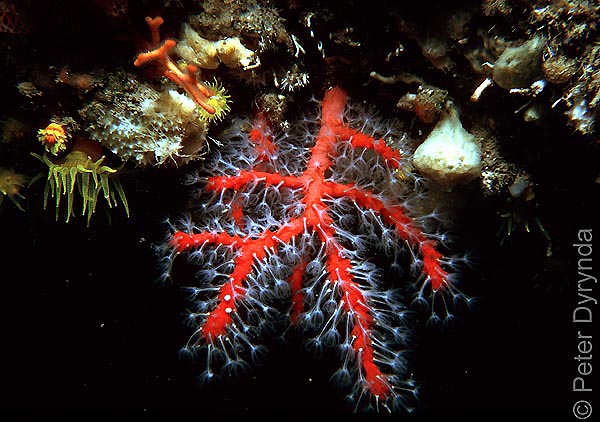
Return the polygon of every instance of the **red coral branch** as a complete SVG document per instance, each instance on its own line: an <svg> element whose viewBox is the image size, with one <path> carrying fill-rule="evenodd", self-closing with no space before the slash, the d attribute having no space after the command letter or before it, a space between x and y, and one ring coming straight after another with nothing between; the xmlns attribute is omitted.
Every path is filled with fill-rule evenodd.
<svg viewBox="0 0 600 422"><path fill-rule="evenodd" d="M396 362L400 355L388 344L397 332L397 328L387 326L386 321L399 317L399 307L384 293L378 292L373 270L340 242L341 229L332 218L332 202L345 200L380 217L402 241L406 242L420 257L422 271L433 292L449 288L449 274L443 267L443 256L436 248L435 242L423 233L396 198L388 198L352 183L342 183L330 179L334 161L341 153L340 144L345 143L355 148L372 149L389 168L390 181L394 170L400 167L400 154L381 139L376 139L347 126L344 121L347 94L338 87L327 91L323 100L320 126L305 169L297 175L282 175L268 165L269 160L274 160L277 148L267 120L260 114L248 138L255 152L252 168L230 175L209 177L204 189L222 198L227 191L232 195L228 212L222 210L223 219L230 215L239 230L247 230L245 234L230 234L205 228L198 233L175 231L170 244L178 253L203 249L206 243L227 248L233 253L231 272L220 286L217 296L199 324L198 333L205 344L212 344L212 350L222 347L225 362L238 353L237 343L250 344L246 331L242 328L244 312L256 313L256 307L268 308L263 301L264 290L278 287L265 287L257 281L257 277L284 272L291 301L289 312L291 323L295 325L314 318L321 332L313 339L317 347L329 336L349 346L339 378L343 380L352 372L357 380L353 394L360 398L366 394L380 403L397 401L402 388ZM258 187L267 195L267 190L300 192L298 212L275 226L261 226L259 231L246 228L243 219L256 210L245 205L243 194ZM324 261L320 273L309 282L306 274L315 261ZM321 249L298 245L310 238L318 239ZM318 316L326 308L329 316L326 322ZM279 259L278 264L269 265L269 259ZM280 268L286 261L290 266L287 270ZM319 280L324 280L324 285L318 288ZM355 364L353 372L347 368Z"/></svg>
<svg viewBox="0 0 600 422"><path fill-rule="evenodd" d="M147 52L139 53L134 62L134 66L141 66L150 62L157 62L161 67L165 76L185 90L195 102L209 114L214 115L217 110L207 102L208 98L215 94L209 88L196 79L196 74L198 70L197 66L188 63L184 72L173 61L169 56L170 51L176 46L176 41L167 39L160 45L160 37L159 28L165 22L161 16L154 18L146 17L146 21L151 31L151 44L154 48Z"/></svg>
<svg viewBox="0 0 600 422"><path fill-rule="evenodd" d="M258 112L255 117L253 129L250 131L249 136L250 141L254 144L258 155L257 159L260 161L266 161L275 154L276 148L273 142L273 136L271 128L266 115L262 112Z"/></svg>

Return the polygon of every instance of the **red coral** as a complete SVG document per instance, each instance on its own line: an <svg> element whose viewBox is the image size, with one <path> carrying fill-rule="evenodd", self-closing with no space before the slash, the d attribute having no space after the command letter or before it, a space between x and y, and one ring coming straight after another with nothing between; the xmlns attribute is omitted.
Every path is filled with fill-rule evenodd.
<svg viewBox="0 0 600 422"><path fill-rule="evenodd" d="M191 261L203 267L200 273L204 285L191 289L198 309L190 315L190 322L198 329L189 348L204 349L207 354L205 377L210 379L220 361L226 371L244 366L243 349L255 357L262 350L254 341L274 317L279 301L292 324L301 326L312 334L308 344L317 349L337 344L342 353L343 365L334 377L342 384L355 383L351 394L358 400L370 397L370 402L390 408L402 407L407 392L414 392L414 385L408 376L402 351L408 334L404 324L404 308L395 291L383 288L378 271L364 256L379 247L397 254L405 243L411 249L415 266L421 269L424 281L417 294L422 298L428 285L431 292L452 291L446 265L451 265L436 248L436 243L410 215L410 201L406 199L412 189L404 178L400 153L367 133L366 122L359 131L345 121L346 94L341 88L332 88L325 93L318 132L314 137L310 120L305 120L298 132L275 139L264 116L259 115L249 135L241 134L224 145L232 149L215 158L211 172L224 168L223 174L209 176L203 189L211 195L198 204L200 210L197 225L188 222L171 236L170 247L176 252L168 257L170 267L172 257L186 251Z"/></svg>
<svg viewBox="0 0 600 422"><path fill-rule="evenodd" d="M192 64L188 64L184 72L173 62L169 56L170 51L176 46L176 41L169 39L160 44L160 39L159 28L165 22L161 16L154 18L146 17L146 21L151 31L151 44L153 49L147 52L138 54L134 63L135 66L141 66L150 62L155 62L159 63L165 76L184 89L196 103L206 111L209 115L214 115L217 111L213 106L208 103L208 99L215 94L206 86L195 78L198 71L198 67Z"/></svg>
<svg viewBox="0 0 600 422"><path fill-rule="evenodd" d="M23 2L17 2L9 0L0 1L0 33L25 34L30 33L32 29L32 25L27 16Z"/></svg>

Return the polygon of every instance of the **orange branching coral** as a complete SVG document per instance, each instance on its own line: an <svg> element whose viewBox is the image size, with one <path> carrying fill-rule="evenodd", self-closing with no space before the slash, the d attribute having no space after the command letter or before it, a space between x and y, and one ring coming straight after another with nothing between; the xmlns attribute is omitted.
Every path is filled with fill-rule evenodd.
<svg viewBox="0 0 600 422"><path fill-rule="evenodd" d="M135 66L141 66L147 63L155 61L159 63L163 69L163 74L168 78L184 89L190 96L208 115L204 117L219 117L229 109L227 102L227 97L217 84L213 87L209 87L196 79L196 74L199 68L193 64L187 64L185 70L181 70L169 56L169 52L176 46L176 41L169 39L160 44L160 40L159 27L165 22L161 16L154 18L146 17L146 21L151 31L151 44L155 49L138 54L134 63Z"/></svg>

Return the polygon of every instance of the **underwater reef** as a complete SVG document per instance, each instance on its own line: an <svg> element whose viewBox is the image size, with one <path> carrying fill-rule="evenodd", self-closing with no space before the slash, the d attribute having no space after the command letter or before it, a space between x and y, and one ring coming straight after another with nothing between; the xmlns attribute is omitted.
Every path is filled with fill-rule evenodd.
<svg viewBox="0 0 600 422"><path fill-rule="evenodd" d="M598 296L593 233L600 209L600 5L592 0L349 1L241 0L59 0L51 2L0 0L1 102L0 117L0 220L3 244L3 370L8 391L1 399L3 413L130 413L172 415L295 413L395 413L431 416L559 415L587 420L592 414L591 323Z"/></svg>

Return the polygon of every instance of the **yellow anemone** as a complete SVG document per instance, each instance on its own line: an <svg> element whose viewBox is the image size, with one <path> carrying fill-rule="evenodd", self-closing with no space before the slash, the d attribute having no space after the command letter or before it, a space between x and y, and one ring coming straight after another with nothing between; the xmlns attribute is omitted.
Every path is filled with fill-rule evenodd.
<svg viewBox="0 0 600 422"><path fill-rule="evenodd" d="M16 173L13 169L2 167L0 167L0 206L5 198L3 197L8 197L13 202L15 206L21 210L23 209L18 200L25 198L20 192L20 190L25 184L28 178L25 175Z"/></svg>
<svg viewBox="0 0 600 422"><path fill-rule="evenodd" d="M110 208L117 206L118 202L115 195L115 190L125 209L127 216L129 216L128 204L121 184L115 176L117 170L102 164L105 159L104 155L95 161L83 151L74 150L64 157L53 161L48 158L47 154L42 155L31 153L50 168L44 193L44 209L47 205L50 193L56 202L56 219L58 220L60 202L62 196L67 196L67 209L66 222L69 222L70 217L75 215L73 208L73 201L75 193L75 185L82 199L82 215L86 214L88 226L96 207L99 194L102 193Z"/></svg>
<svg viewBox="0 0 600 422"><path fill-rule="evenodd" d="M206 103L215 108L215 113L211 114L209 113L201 107L197 108L198 112L200 115L201 120L206 121L217 120L217 121L222 119L224 115L230 111L229 101L230 97L227 93L226 89L215 79L213 83L209 82L205 83L206 87L214 94L206 99Z"/></svg>

